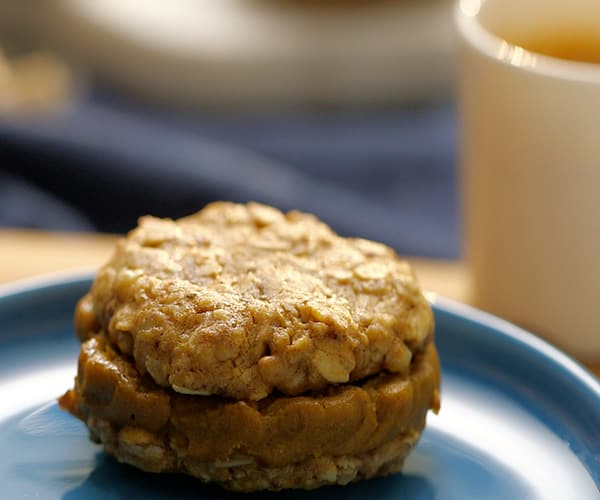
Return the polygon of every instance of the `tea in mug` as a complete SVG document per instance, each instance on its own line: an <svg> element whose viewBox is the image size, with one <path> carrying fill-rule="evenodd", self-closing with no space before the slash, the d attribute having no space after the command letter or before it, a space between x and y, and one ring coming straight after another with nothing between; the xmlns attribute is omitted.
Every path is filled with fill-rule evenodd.
<svg viewBox="0 0 600 500"><path fill-rule="evenodd" d="M528 33L511 36L502 36L506 41L532 52L556 58L580 62L600 64L600 27L596 30L572 27L565 27L561 28L538 30L532 28Z"/></svg>

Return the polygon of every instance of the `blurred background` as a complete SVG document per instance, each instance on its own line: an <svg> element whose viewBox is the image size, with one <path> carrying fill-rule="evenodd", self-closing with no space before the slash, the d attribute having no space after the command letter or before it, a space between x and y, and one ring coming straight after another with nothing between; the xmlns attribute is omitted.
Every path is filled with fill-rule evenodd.
<svg viewBox="0 0 600 500"><path fill-rule="evenodd" d="M404 255L454 259L460 256L460 222L457 192L455 108L453 102L454 48L450 0L34 0L24 2L0 1L0 227L119 233L131 229L141 214L177 217L197 211L208 202L220 199L264 202L286 210L295 208L315 213L343 235L358 235L387 243Z"/></svg>

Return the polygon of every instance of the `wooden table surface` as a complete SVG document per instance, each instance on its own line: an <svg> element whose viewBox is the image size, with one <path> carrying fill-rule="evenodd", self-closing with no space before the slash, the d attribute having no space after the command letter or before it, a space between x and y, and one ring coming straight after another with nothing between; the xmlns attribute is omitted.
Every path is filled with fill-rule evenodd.
<svg viewBox="0 0 600 500"><path fill-rule="evenodd" d="M0 229L0 284L44 274L57 272L87 270L91 271L108 259L117 237L110 235L50 232L20 230ZM465 265L460 262L409 258L415 268L424 289L467 304L472 302L469 287L469 276ZM600 377L600 363L588 367Z"/></svg>

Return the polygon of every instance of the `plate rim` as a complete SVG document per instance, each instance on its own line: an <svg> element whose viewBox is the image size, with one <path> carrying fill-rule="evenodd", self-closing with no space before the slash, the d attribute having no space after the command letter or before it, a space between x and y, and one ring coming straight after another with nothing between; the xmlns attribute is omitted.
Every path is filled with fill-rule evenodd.
<svg viewBox="0 0 600 500"><path fill-rule="evenodd" d="M562 372L567 372L585 386L595 397L600 403L600 379L578 360L551 343L532 332L509 321L467 304L432 293L427 293L428 299L434 308L452 315L472 322L479 326L493 331L493 335L502 337L523 348L533 355L542 358L556 367L560 368Z"/></svg>
<svg viewBox="0 0 600 500"><path fill-rule="evenodd" d="M425 295L433 308L459 318L470 321L482 327L492 330L494 335L502 337L526 349L531 355L541 357L563 372L567 372L581 384L600 402L600 379L581 363L555 346L531 332L506 320L467 304L444 297L434 292L425 291ZM61 286L69 286L82 283L86 281L92 282L97 268L86 267L77 269L44 274L12 281L4 284L0 284L0 301L21 295L48 290Z"/></svg>
<svg viewBox="0 0 600 500"><path fill-rule="evenodd" d="M435 312L445 315L446 321L456 321L464 322L468 330L484 329L489 335L479 336L481 345L502 343L509 350L520 349L525 357L545 365L545 370L554 371L557 377L564 377L572 387L578 387L577 393L584 407L591 408L600 402L600 379L577 361L548 342L528 331L507 321L468 305L429 292L425 293ZM58 292L59 296L65 293L72 293L75 288L80 290L91 285L94 277L94 269L79 268L75 270L59 272L27 278L0 285L0 306L5 305L4 311L10 315L10 306L20 301L53 300L53 292ZM584 444L584 449L589 451L583 454L572 448L572 450L596 487L600 486L600 471L596 471L596 462L594 457L589 455L590 445ZM557 436L558 430L551 424L550 429ZM589 436L589 424L584 435ZM581 441L576 435L576 439L573 443Z"/></svg>

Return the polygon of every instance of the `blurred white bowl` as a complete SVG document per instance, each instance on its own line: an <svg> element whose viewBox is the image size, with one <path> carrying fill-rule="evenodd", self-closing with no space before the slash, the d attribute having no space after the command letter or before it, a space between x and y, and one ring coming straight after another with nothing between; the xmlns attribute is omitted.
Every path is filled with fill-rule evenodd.
<svg viewBox="0 0 600 500"><path fill-rule="evenodd" d="M448 0L405 0L377 2L373 5L314 8L249 0L51 0L53 13L44 15L45 26L38 26L57 47L109 80L145 96L186 105L230 107L256 105L332 104L336 105L399 102L429 99L449 91L455 60L451 17L452 3Z"/></svg>

